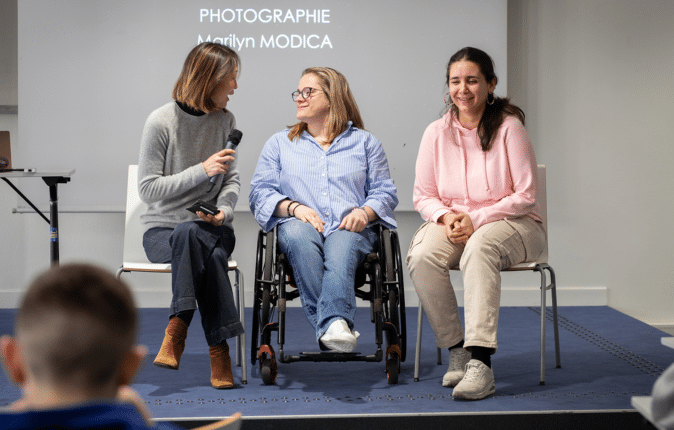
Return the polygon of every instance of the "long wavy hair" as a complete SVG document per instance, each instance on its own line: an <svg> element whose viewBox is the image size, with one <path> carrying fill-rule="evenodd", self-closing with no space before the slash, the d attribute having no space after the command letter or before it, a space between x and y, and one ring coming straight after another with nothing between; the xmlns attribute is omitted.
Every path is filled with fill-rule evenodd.
<svg viewBox="0 0 674 430"><path fill-rule="evenodd" d="M516 116L524 125L525 119L525 114L520 108L510 103L509 97L497 97L492 94L488 99L483 113L478 125L478 133L483 151L486 152L490 150L498 130L506 117L510 115ZM479 49L471 47L465 47L454 54L450 59L447 65L445 85L449 86L450 73L450 69L453 64L459 61L469 61L475 63L479 68L481 72L489 83L498 80L494 70L494 63L491 57L485 52ZM449 121L450 128L454 117L458 118L458 108L452 103L449 108L451 115ZM488 101L491 98L493 102Z"/></svg>
<svg viewBox="0 0 674 430"><path fill-rule="evenodd" d="M364 129L364 125L357 104L346 79L341 73L331 68L323 67L313 67L305 69L302 73L302 77L310 73L318 77L320 88L324 93L328 100L329 104L329 112L326 124L326 137L330 143L341 133L345 130L349 121L357 128ZM290 130L288 137L291 141L298 138L302 133L307 130L307 124L301 121L292 126L289 126Z"/></svg>

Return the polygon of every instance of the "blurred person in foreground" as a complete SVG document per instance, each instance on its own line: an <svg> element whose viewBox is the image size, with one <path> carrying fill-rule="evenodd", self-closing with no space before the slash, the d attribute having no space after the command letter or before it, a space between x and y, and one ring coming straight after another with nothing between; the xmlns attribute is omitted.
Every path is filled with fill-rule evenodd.
<svg viewBox="0 0 674 430"><path fill-rule="evenodd" d="M71 429L178 429L171 424L153 422L139 395L128 385L138 371L146 352L144 347L135 345L137 318L133 298L127 286L112 274L93 266L82 264L69 264L52 268L37 277L28 289L17 312L14 336L4 335L0 338L0 354L7 374L12 381L21 387L23 397L0 412L0 429L66 428Z"/></svg>

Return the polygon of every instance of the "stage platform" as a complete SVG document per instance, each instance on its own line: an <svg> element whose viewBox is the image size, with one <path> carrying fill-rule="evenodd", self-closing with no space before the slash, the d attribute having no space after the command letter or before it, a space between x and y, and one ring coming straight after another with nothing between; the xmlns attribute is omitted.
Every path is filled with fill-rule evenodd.
<svg viewBox="0 0 674 430"><path fill-rule="evenodd" d="M241 384L241 368L234 369L237 388L230 390L214 390L209 384L209 356L197 313L191 326L179 372L154 367L151 363L160 345L167 320L166 309L140 309L141 322L139 342L148 346L149 355L133 387L142 395L154 417L190 427L239 412L244 415L243 429L337 429L382 428L393 429L462 427L467 428L589 428L595 429L650 428L630 404L631 396L649 396L655 379L674 361L674 350L662 345L661 338L667 334L608 307L559 307L561 368L555 368L552 323L548 323L546 385L539 386L539 310L534 307L503 307L499 321L499 349L492 359L496 382L496 394L481 401L460 401L451 399L451 389L442 387L440 381L446 369L447 351L443 351L443 365L437 365L434 338L425 318L420 381L414 382L414 348L416 340L417 308L407 308L407 354L397 386L387 384L383 362L317 363L310 362L279 364L277 384L270 386L263 385L258 367L250 364L250 336L247 344L248 384ZM315 338L300 308L289 308L286 353L317 350ZM358 308L355 328L361 333L357 350L367 355L374 352L374 332L367 308ZM3 375L0 379L0 406L19 398L19 392ZM0 310L0 333L11 333L14 310ZM246 323L250 326L251 312L248 308Z"/></svg>

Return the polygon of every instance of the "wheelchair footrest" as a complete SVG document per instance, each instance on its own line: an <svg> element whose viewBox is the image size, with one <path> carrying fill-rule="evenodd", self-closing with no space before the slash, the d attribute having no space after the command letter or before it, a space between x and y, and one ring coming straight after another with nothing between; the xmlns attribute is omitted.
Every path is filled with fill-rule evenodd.
<svg viewBox="0 0 674 430"><path fill-rule="evenodd" d="M339 356L346 357L353 356L361 354L360 352L355 352L343 353L331 351L315 351L313 352L300 352L301 355L310 356L324 356L322 357L331 356Z"/></svg>
<svg viewBox="0 0 674 430"><path fill-rule="evenodd" d="M300 352L300 355L281 355L280 362L287 363L304 361L323 362L335 362L358 361L376 362L382 360L382 354L381 353L373 355L362 355L358 352L345 353L329 352Z"/></svg>
<svg viewBox="0 0 674 430"><path fill-rule="evenodd" d="M300 356L302 357L302 360L314 361L319 362L324 361L328 362L343 361L347 361L358 360L359 352L342 353L336 352L331 352L328 351L324 352L300 352Z"/></svg>

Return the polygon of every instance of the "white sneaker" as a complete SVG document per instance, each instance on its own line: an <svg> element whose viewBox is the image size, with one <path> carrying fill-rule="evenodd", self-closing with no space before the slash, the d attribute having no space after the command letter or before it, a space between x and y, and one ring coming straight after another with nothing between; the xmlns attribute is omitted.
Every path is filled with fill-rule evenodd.
<svg viewBox="0 0 674 430"><path fill-rule="evenodd" d="M463 348L454 348L449 351L449 365L447 371L442 380L442 387L454 387L464 378L466 365L471 360L471 353Z"/></svg>
<svg viewBox="0 0 674 430"><path fill-rule="evenodd" d="M479 360L471 359L466 366L465 376L463 378L454 389L452 395L455 398L475 400L482 399L490 395L495 393L495 384L493 370Z"/></svg>
<svg viewBox="0 0 674 430"><path fill-rule="evenodd" d="M352 352L355 348L357 344L357 338L348 327L348 325L344 320L340 319L334 321L328 328L324 335L320 337L320 342L325 346L331 350L342 353Z"/></svg>

